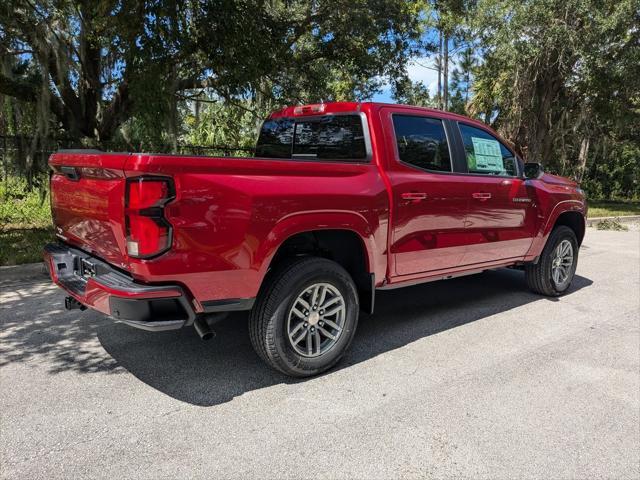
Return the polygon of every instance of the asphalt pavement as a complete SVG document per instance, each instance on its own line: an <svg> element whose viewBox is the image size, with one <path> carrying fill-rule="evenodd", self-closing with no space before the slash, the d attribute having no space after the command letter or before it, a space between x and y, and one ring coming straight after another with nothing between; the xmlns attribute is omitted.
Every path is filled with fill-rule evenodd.
<svg viewBox="0 0 640 480"><path fill-rule="evenodd" d="M262 364L250 346L245 314L234 314L218 325L215 339L203 343L192 329L152 334L119 324L95 312L65 311L62 292L38 274L0 273L0 477L7 479L305 478L537 478L640 478L640 232L603 232L589 229L580 254L578 272L568 295L558 299L543 298L528 291L521 271L505 269L378 294L376 315L362 316L352 348L338 367L320 377L299 381L282 376Z"/></svg>

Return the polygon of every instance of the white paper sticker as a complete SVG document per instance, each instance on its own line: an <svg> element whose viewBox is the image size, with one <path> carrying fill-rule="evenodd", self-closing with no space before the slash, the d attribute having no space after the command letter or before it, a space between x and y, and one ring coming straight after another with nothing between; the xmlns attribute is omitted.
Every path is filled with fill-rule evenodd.
<svg viewBox="0 0 640 480"><path fill-rule="evenodd" d="M471 137L474 149L475 163L475 168L473 165L469 165L471 170L481 171L502 172L504 171L504 165L499 142L495 140L473 137Z"/></svg>

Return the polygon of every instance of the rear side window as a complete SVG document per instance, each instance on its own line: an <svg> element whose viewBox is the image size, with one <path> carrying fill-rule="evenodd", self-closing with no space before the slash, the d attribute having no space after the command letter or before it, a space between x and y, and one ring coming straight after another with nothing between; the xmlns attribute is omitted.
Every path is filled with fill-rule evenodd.
<svg viewBox="0 0 640 480"><path fill-rule="evenodd" d="M256 156L274 158L280 158L332 160L351 160L358 161L366 159L367 155L361 116L355 115L328 115L311 119L279 118L265 121L261 130L256 149Z"/></svg>
<svg viewBox="0 0 640 480"><path fill-rule="evenodd" d="M401 161L415 166L422 169L436 171L451 172L451 159L444 127L441 120L426 117L403 115L393 115L393 122L399 156Z"/></svg>
<svg viewBox="0 0 640 480"><path fill-rule="evenodd" d="M469 173L479 174L509 176L517 176L517 170L516 159L511 151L492 135L483 130L463 124L459 124L461 134L463 140Z"/></svg>

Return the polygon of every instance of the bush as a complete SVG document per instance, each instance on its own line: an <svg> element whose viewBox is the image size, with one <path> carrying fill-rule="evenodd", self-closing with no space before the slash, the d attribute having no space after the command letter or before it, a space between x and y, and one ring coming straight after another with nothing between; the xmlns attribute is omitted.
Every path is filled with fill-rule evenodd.
<svg viewBox="0 0 640 480"><path fill-rule="evenodd" d="M43 229L33 228L27 229L13 229L0 231L0 265L17 265L27 263L41 262L43 259L43 248L45 244L55 241L55 236L52 228Z"/></svg>
<svg viewBox="0 0 640 480"><path fill-rule="evenodd" d="M628 231L628 227L620 222L616 217L612 219L607 219L600 221L596 224L596 229L599 230Z"/></svg>
<svg viewBox="0 0 640 480"><path fill-rule="evenodd" d="M0 230L19 228L35 227L39 228L51 226L51 219L48 186L40 189L30 189L25 178L10 176L0 182ZM46 186L48 182L40 182Z"/></svg>

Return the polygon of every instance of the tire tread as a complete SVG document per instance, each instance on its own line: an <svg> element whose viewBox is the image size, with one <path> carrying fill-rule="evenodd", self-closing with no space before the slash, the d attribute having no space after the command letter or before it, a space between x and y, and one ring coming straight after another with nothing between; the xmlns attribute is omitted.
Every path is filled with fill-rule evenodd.
<svg viewBox="0 0 640 480"><path fill-rule="evenodd" d="M572 229L563 225L561 225L554 228L549 237L537 263L525 265L525 275L526 281L530 289L536 293L547 296L556 297L562 295L566 290L562 291L558 291L555 287L548 273L550 270L550 264L552 260L552 253L558 243L564 238L571 238L574 246L577 246L577 240L575 234ZM577 262L578 251L575 247L574 254L574 262Z"/></svg>
<svg viewBox="0 0 640 480"><path fill-rule="evenodd" d="M269 273L249 317L249 330L251 343L258 356L266 363L284 374L297 377L306 377L320 372L305 369L304 365L296 365L297 369L292 369L278 351L275 324L277 320L273 318L286 289L291 288L290 279L306 272L315 272L330 269L334 274L339 273L347 283L352 283L350 276L340 265L321 257L298 257L290 260ZM334 360L322 370L329 369L339 361L341 356L339 356ZM357 303L354 308L359 309ZM344 349L348 349L348 343Z"/></svg>

